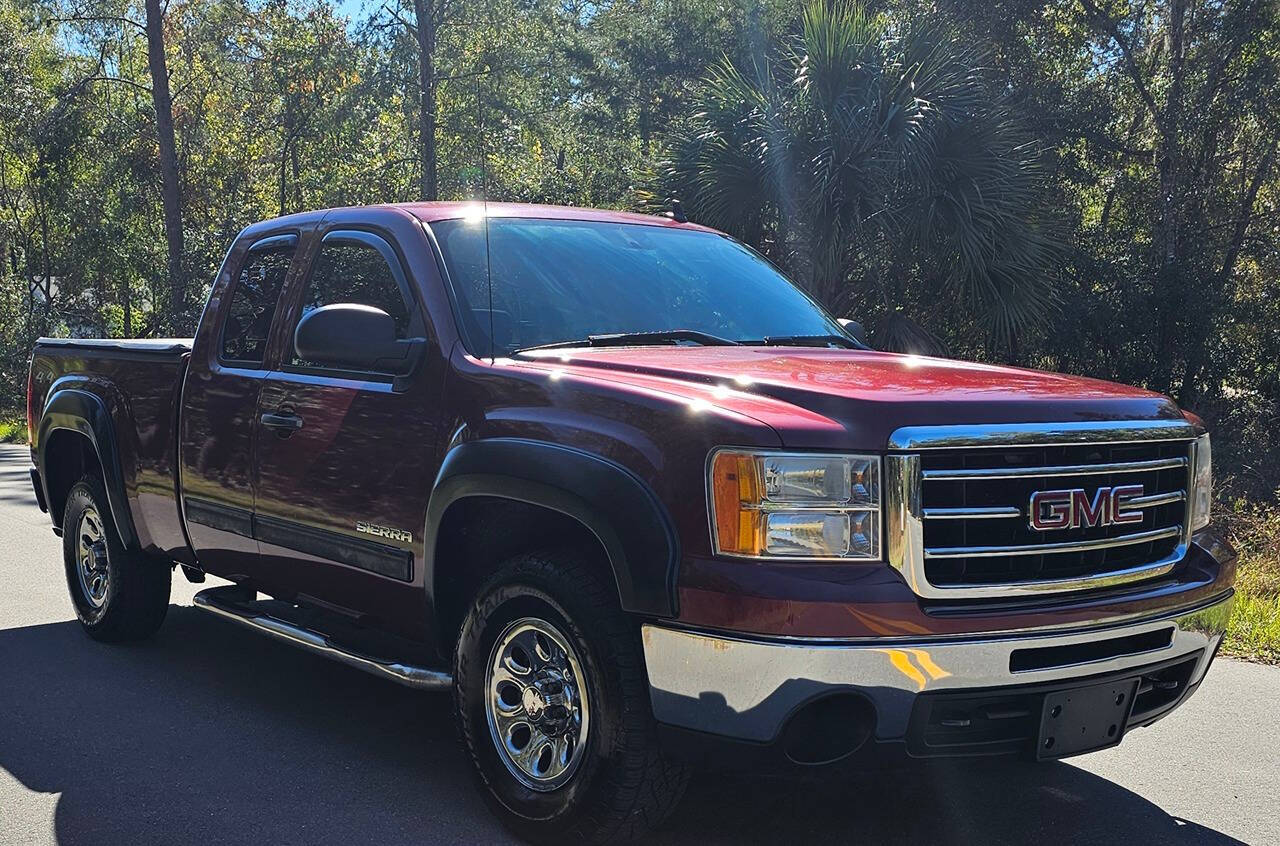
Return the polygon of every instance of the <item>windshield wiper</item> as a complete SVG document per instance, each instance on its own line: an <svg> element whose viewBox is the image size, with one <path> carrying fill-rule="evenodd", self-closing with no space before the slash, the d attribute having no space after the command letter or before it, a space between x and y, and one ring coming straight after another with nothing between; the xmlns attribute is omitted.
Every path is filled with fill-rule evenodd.
<svg viewBox="0 0 1280 846"><path fill-rule="evenodd" d="M516 349L515 354L541 350L581 347L635 346L648 345L675 344L687 342L705 346L737 345L738 342L708 333L686 329L667 330L629 333L594 334L582 339L562 341Z"/></svg>
<svg viewBox="0 0 1280 846"><path fill-rule="evenodd" d="M757 341L742 341L743 345L786 346L801 346L822 347L837 345L849 349L864 349L864 346L847 336L834 334L820 334L814 335L768 336Z"/></svg>

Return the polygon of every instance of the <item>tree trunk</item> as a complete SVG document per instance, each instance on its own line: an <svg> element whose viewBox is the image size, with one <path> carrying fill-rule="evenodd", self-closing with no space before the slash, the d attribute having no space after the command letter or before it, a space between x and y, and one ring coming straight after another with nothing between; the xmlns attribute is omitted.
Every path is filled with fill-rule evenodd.
<svg viewBox="0 0 1280 846"><path fill-rule="evenodd" d="M1123 176L1124 168L1119 166L1116 171L1111 185L1107 193L1099 223L1098 230L1100 236L1104 237L1109 224L1119 186ZM1132 142L1135 133L1141 124L1144 113L1137 109L1122 139L1122 143L1125 148L1129 148Z"/></svg>
<svg viewBox="0 0 1280 846"><path fill-rule="evenodd" d="M1167 392L1171 385L1176 365L1172 341L1176 338L1175 322L1185 307L1181 293L1181 258L1178 251L1180 210L1179 179L1181 169L1180 126L1183 112L1185 43L1184 34L1187 0L1169 0L1166 48L1169 64L1169 86L1161 119L1157 166L1160 216L1156 245L1159 252L1156 277L1159 304L1157 358L1155 365L1160 376L1155 387L1162 392Z"/></svg>
<svg viewBox="0 0 1280 846"><path fill-rule="evenodd" d="M1184 87L1184 28L1187 0L1170 0L1167 39L1170 83L1163 115L1163 127L1159 164L1162 262L1167 266L1177 261L1177 241L1179 233L1178 193L1181 164L1180 135Z"/></svg>
<svg viewBox="0 0 1280 846"><path fill-rule="evenodd" d="M1274 162L1279 142L1273 139L1264 154L1243 197L1234 229L1214 284L1209 293L1211 297L1220 295L1227 290L1240 255L1261 187L1267 179ZM1197 384L1207 357L1206 347L1211 329L1216 325L1214 313L1205 314L1201 311L1196 319L1178 396L1179 402L1185 405L1194 402L1198 394Z"/></svg>
<svg viewBox="0 0 1280 846"><path fill-rule="evenodd" d="M287 214L287 187L286 183L287 165L287 149L282 149L279 162L278 175L278 215L282 217Z"/></svg>
<svg viewBox="0 0 1280 846"><path fill-rule="evenodd" d="M162 202L168 257L167 264L170 299L168 327L176 334L184 334L188 331L186 309L186 290L183 266L184 250L181 203L171 97L164 39L164 23L160 0L145 0L147 46L153 104L156 114L156 123L162 181Z"/></svg>
<svg viewBox="0 0 1280 846"><path fill-rule="evenodd" d="M122 285L122 294L123 326L122 337L128 339L132 337L132 315L130 286L127 278Z"/></svg>
<svg viewBox="0 0 1280 846"><path fill-rule="evenodd" d="M423 200L433 201L437 199L436 102L436 74L434 64L434 54L436 37L433 0L414 0L416 20L416 34L419 51L419 86L420 90L419 137L421 164L421 177L420 192Z"/></svg>
<svg viewBox="0 0 1280 846"><path fill-rule="evenodd" d="M288 194L287 177L288 170L287 166L289 148L292 141L292 112L290 103L286 97L283 115L283 127L282 131L283 141L280 151L278 174L278 214L282 217L287 214L287 198Z"/></svg>
<svg viewBox="0 0 1280 846"><path fill-rule="evenodd" d="M300 180L300 155L299 148L301 140L296 138L290 149L290 162L293 193L293 207L295 211L302 211L304 208L302 192L302 184Z"/></svg>

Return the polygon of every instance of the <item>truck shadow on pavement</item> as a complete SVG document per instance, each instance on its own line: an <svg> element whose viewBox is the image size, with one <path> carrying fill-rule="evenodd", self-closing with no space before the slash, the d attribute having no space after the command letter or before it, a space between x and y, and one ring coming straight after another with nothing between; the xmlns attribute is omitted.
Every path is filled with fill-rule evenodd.
<svg viewBox="0 0 1280 846"><path fill-rule="evenodd" d="M58 793L53 834L61 844L289 843L314 844L509 842L484 806L454 735L449 696L419 694L261 638L187 607L175 606L156 640L141 645L109 646L88 641L74 621L0 630L0 766L33 792ZM651 840L656 843L1119 843L1234 844L1240 841L1164 813L1158 806L1111 782L1066 764L982 766L931 763L884 775L811 783L706 774L697 778L673 820ZM16 830L48 830L38 820Z"/></svg>

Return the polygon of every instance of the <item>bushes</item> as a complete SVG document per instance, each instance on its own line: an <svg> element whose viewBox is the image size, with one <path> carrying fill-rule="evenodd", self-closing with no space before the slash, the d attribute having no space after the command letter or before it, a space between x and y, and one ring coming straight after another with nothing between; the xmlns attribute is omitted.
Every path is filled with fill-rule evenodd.
<svg viewBox="0 0 1280 846"><path fill-rule="evenodd" d="M1280 512L1268 505L1242 499L1220 503L1218 523L1240 554L1237 601L1230 622L1224 649L1225 653L1280 663Z"/></svg>
<svg viewBox="0 0 1280 846"><path fill-rule="evenodd" d="M28 434L26 425L24 423L15 421L0 421L0 443L28 443Z"/></svg>

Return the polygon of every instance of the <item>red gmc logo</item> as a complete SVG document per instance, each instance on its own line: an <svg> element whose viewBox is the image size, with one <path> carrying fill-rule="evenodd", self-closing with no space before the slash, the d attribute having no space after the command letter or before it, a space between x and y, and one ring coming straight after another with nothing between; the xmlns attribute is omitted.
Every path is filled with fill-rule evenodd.
<svg viewBox="0 0 1280 846"><path fill-rule="evenodd" d="M1144 488L1141 484L1098 488L1091 499L1084 489L1037 491L1030 496L1029 515L1031 528L1041 531L1087 527L1100 527L1115 524L1139 523L1144 519L1141 510L1126 510L1129 501L1143 495Z"/></svg>

